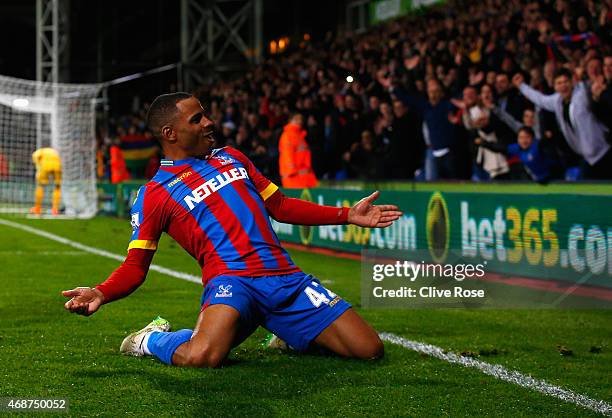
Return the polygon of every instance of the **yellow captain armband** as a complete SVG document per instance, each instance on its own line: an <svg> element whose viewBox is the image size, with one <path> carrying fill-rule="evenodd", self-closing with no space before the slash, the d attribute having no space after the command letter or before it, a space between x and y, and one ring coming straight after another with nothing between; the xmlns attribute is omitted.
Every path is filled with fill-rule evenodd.
<svg viewBox="0 0 612 418"><path fill-rule="evenodd" d="M128 250L135 249L156 250L157 248L157 241L141 240L134 240L129 243Z"/></svg>
<svg viewBox="0 0 612 418"><path fill-rule="evenodd" d="M260 192L261 198L265 201L273 194L278 190L278 186L271 182L264 190Z"/></svg>

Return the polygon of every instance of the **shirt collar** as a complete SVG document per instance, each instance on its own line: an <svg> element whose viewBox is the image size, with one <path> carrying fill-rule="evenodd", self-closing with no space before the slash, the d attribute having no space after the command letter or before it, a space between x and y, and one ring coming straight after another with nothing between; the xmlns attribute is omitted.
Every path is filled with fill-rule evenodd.
<svg viewBox="0 0 612 418"><path fill-rule="evenodd" d="M197 161L200 161L200 159L193 157L189 157L189 158L178 160L162 159L160 162L160 166L163 167L169 167L182 165L187 164L192 164Z"/></svg>
<svg viewBox="0 0 612 418"><path fill-rule="evenodd" d="M200 158L196 157L190 157L185 159L177 160L172 160L164 158L161 159L160 164L161 167L169 167L181 165L186 164L192 164L198 161L204 161L209 159L224 148L216 148L211 150L208 154Z"/></svg>

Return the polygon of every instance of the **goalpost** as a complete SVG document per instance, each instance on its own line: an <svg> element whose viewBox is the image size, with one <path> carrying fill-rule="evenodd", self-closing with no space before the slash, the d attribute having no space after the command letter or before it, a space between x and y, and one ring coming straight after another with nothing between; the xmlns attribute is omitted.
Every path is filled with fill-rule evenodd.
<svg viewBox="0 0 612 418"><path fill-rule="evenodd" d="M26 213L34 202L35 170L31 154L37 149L43 147L51 147L58 151L62 165L62 179L61 184L62 202L66 215L85 218L93 217L97 210L96 175L95 102L100 90L104 86L100 84L76 84L46 83L9 77L0 75L0 213ZM48 188L45 192L45 200L47 208L52 191Z"/></svg>

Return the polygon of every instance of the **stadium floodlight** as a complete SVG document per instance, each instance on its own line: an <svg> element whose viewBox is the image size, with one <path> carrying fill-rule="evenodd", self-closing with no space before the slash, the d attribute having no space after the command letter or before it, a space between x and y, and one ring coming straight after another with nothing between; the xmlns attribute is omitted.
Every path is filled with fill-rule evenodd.
<svg viewBox="0 0 612 418"><path fill-rule="evenodd" d="M27 108L29 105L29 100L24 98L15 98L12 103L13 107L18 108Z"/></svg>
<svg viewBox="0 0 612 418"><path fill-rule="evenodd" d="M59 152L62 162L62 201L67 215L87 218L95 215L97 208L95 157L95 100L102 86L98 84L73 84L45 83L4 76L0 76L0 163L0 212L9 213L26 212L33 203L35 183L35 168L32 161L32 153L37 149L43 147L53 147Z"/></svg>

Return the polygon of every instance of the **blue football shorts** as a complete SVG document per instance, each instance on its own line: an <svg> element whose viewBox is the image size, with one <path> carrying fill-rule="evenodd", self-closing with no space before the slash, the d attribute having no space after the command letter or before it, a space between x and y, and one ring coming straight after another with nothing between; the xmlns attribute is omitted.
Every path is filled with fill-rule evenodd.
<svg viewBox="0 0 612 418"><path fill-rule="evenodd" d="M351 306L350 304L324 287L314 276L300 272L284 275L255 277L220 276L211 280L204 289L201 301L203 309L211 305L222 304L231 306L239 312L241 325L253 329L260 325L276 335L296 350L301 351L307 350L310 344L318 335Z"/></svg>

